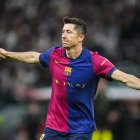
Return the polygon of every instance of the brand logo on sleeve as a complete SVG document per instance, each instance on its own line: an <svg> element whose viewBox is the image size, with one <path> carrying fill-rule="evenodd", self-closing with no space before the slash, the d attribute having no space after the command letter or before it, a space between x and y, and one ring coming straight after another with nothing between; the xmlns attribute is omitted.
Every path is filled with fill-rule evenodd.
<svg viewBox="0 0 140 140"><path fill-rule="evenodd" d="M66 76L70 76L72 72L72 68L70 67L66 67L65 66L64 73Z"/></svg>
<svg viewBox="0 0 140 140"><path fill-rule="evenodd" d="M59 64L59 61L55 60L55 63L58 64Z"/></svg>

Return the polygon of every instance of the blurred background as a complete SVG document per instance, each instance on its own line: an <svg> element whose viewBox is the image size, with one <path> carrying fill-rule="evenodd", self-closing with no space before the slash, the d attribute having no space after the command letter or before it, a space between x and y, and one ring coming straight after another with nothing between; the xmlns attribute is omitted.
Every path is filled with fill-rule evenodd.
<svg viewBox="0 0 140 140"><path fill-rule="evenodd" d="M61 44L61 29L63 25L62 20L64 16L78 17L87 21L88 27L88 31L87 38L83 45L89 49L95 51L99 51L100 54L106 57L119 69L125 72L133 74L140 77L140 17L139 19L140 11L140 0L58 0L0 0L0 47L10 51L35 51L42 52L56 45ZM39 65L30 65L15 61L0 59L0 140L38 140L44 128L45 120L46 115L51 92L51 77L48 69L44 69ZM114 82L109 82L103 79L101 79L95 99L95 117L97 124L98 131L93 134L93 140L138 140L140 137L140 92L126 87L121 84Z"/></svg>

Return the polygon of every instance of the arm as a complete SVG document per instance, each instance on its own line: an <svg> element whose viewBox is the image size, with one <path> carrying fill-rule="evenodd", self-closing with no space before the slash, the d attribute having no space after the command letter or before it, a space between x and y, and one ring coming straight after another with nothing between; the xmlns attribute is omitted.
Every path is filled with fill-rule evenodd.
<svg viewBox="0 0 140 140"><path fill-rule="evenodd" d="M40 53L31 51L27 52L13 52L7 51L3 49L0 48L0 57L2 58L9 59L13 59L27 63L33 64L38 63L39 63L39 59Z"/></svg>
<svg viewBox="0 0 140 140"><path fill-rule="evenodd" d="M123 83L129 87L135 89L140 90L140 79L134 76L135 75L128 74L118 70L116 70L112 73L111 77L112 79Z"/></svg>

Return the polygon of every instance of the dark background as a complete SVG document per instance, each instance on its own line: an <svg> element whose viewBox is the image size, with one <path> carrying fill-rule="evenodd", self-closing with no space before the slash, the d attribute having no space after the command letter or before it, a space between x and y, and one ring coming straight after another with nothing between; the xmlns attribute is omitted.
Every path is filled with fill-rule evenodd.
<svg viewBox="0 0 140 140"><path fill-rule="evenodd" d="M55 45L61 44L61 31L63 24L61 19L65 16L78 17L84 19L88 25L88 31L87 38L84 43L84 46L94 51L99 51L100 54L106 57L119 69L125 72L133 74L140 77L140 17L139 19L140 11L140 0L60 0L0 0L0 47L10 51L35 51L42 52ZM40 135L43 131L47 109L49 101L48 97L39 98L36 93L41 96L40 89L45 89L46 94L51 94L47 89L51 86L51 79L49 71L43 68L39 65L30 65L15 61L0 59L0 140L35 140L39 139ZM128 92L131 94L131 90L125 89L123 85L116 83L106 81L102 79L99 87L97 96L95 99L95 117L98 130L93 137L93 139L102 140L138 140L140 137L140 94L136 98L125 96L120 98L116 97L106 96L112 86L113 90L112 94L121 89L122 93L118 91L118 95Z"/></svg>

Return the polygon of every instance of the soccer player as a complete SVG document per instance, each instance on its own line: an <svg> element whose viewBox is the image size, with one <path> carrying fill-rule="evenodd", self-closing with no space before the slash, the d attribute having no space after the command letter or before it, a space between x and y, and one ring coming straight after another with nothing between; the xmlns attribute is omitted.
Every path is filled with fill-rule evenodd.
<svg viewBox="0 0 140 140"><path fill-rule="evenodd" d="M123 83L129 87L135 89L140 90L140 79L132 75L123 72L119 70L107 59L103 57L96 52L93 52L85 48L82 43L86 36L86 32L87 28L86 24L82 19L76 18L65 17L63 20L64 24L62 31L62 45L51 48L43 53L33 52L34 51L26 52L10 52L0 48L0 56L3 58L15 59L27 63L33 63L31 64L40 63L44 67L49 68L51 73L52 79L52 93L47 115L46 120L46 126L44 130L44 134L39 138L42 140L91 140L92 134L96 129L95 121L94 116L94 110L93 99L95 95L99 79L102 78L115 80Z"/></svg>

